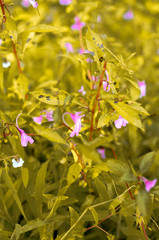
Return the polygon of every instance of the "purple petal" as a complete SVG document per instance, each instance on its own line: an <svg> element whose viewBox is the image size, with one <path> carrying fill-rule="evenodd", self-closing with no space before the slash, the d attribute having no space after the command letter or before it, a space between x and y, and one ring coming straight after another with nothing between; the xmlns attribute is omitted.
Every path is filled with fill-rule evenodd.
<svg viewBox="0 0 159 240"><path fill-rule="evenodd" d="M71 43L67 42L66 41L65 46L66 48L68 53L71 52L73 53L74 51Z"/></svg>
<svg viewBox="0 0 159 240"><path fill-rule="evenodd" d="M33 121L41 125L41 123L43 119L43 115L42 115L38 117L33 117Z"/></svg>
<svg viewBox="0 0 159 240"><path fill-rule="evenodd" d="M128 10L123 16L124 19L127 20L132 20L134 17L134 15L132 11L130 10Z"/></svg>
<svg viewBox="0 0 159 240"><path fill-rule="evenodd" d="M97 149L98 153L101 155L102 159L105 159L106 158L105 153L105 149L103 148L99 148L101 149Z"/></svg>
<svg viewBox="0 0 159 240"><path fill-rule="evenodd" d="M81 20L77 17L75 17L75 22L71 27L72 30L75 30L80 31L85 25L85 23L80 21Z"/></svg>
<svg viewBox="0 0 159 240"><path fill-rule="evenodd" d="M62 5L68 5L73 1L71 0L59 0L59 3Z"/></svg>
<svg viewBox="0 0 159 240"><path fill-rule="evenodd" d="M146 85L145 81L138 81L138 84L140 88L140 98L144 97L146 94Z"/></svg>
<svg viewBox="0 0 159 240"><path fill-rule="evenodd" d="M50 111L46 111L46 117L48 121L54 121L54 119L52 115L53 115L53 109L52 111L48 112Z"/></svg>
<svg viewBox="0 0 159 240"><path fill-rule="evenodd" d="M22 6L27 8L28 6L29 8L30 3L29 5L29 0L22 0L21 4Z"/></svg>
<svg viewBox="0 0 159 240"><path fill-rule="evenodd" d="M125 125L128 124L128 121L123 118L120 116L119 115L119 119L117 119L114 123L116 128L119 129L123 126L123 127L127 126Z"/></svg>
<svg viewBox="0 0 159 240"><path fill-rule="evenodd" d="M38 3L34 0L29 0L30 4L35 8L39 7L38 6Z"/></svg>
<svg viewBox="0 0 159 240"><path fill-rule="evenodd" d="M144 177L140 177L144 182L146 191L149 192L151 189L152 188L154 187L157 181L156 179L155 179L151 181L150 181Z"/></svg>

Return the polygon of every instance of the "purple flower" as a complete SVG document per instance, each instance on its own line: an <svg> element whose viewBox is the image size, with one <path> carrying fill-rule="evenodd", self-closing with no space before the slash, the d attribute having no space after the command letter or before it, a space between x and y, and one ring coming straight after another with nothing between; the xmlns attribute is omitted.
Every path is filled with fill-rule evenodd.
<svg viewBox="0 0 159 240"><path fill-rule="evenodd" d="M35 141L33 139L24 132L24 130L20 129L18 125L18 117L22 114L19 114L16 119L16 125L18 130L19 130L21 137L21 145L24 147L26 147L29 141L31 144Z"/></svg>
<svg viewBox="0 0 159 240"><path fill-rule="evenodd" d="M37 117L33 117L33 121L39 124L41 124L41 123L43 119L44 116L48 121L54 121L52 114L53 114L53 111L49 111L43 110L44 113L45 111L45 115L41 115Z"/></svg>
<svg viewBox="0 0 159 240"><path fill-rule="evenodd" d="M18 158L16 161L14 157L12 160L12 164L14 168L21 167L22 166L24 162L22 158Z"/></svg>
<svg viewBox="0 0 159 240"><path fill-rule="evenodd" d="M88 50L80 49L79 52L79 54L90 53ZM90 58L87 58L86 61L88 62L92 62L94 61Z"/></svg>
<svg viewBox="0 0 159 240"><path fill-rule="evenodd" d="M62 5L68 5L73 1L71 0L59 0L59 3Z"/></svg>
<svg viewBox="0 0 159 240"><path fill-rule="evenodd" d="M50 111L45 111L45 110L43 111L47 114L45 116L48 121L54 121L52 114L53 114L53 111L48 112Z"/></svg>
<svg viewBox="0 0 159 240"><path fill-rule="evenodd" d="M73 54L74 51L71 43L67 42L66 41L65 46L67 50L67 53L72 52Z"/></svg>
<svg viewBox="0 0 159 240"><path fill-rule="evenodd" d="M82 93L82 95L84 95L86 94L86 91L84 91L84 87L82 86L80 87L82 88L77 91Z"/></svg>
<svg viewBox="0 0 159 240"><path fill-rule="evenodd" d="M24 7L29 7L30 4L35 8L39 7L38 6L38 5L37 1L33 0L22 0L21 5Z"/></svg>
<svg viewBox="0 0 159 240"><path fill-rule="evenodd" d="M40 117L33 117L33 121L41 125L41 123L43 119L43 115L38 116Z"/></svg>
<svg viewBox="0 0 159 240"><path fill-rule="evenodd" d="M2 43L2 39L0 39L0 47Z"/></svg>
<svg viewBox="0 0 159 240"><path fill-rule="evenodd" d="M85 25L85 23L80 21L80 18L76 16L75 18L75 22L71 27L72 30L75 30L80 31Z"/></svg>
<svg viewBox="0 0 159 240"><path fill-rule="evenodd" d="M116 128L119 129L123 126L123 127L127 126L125 125L128 124L128 121L126 120L121 116L119 116L119 120L118 118L114 123Z"/></svg>
<svg viewBox="0 0 159 240"><path fill-rule="evenodd" d="M127 20L132 20L134 17L134 15L132 11L130 10L129 10L126 12L125 13L123 16L124 19Z"/></svg>
<svg viewBox="0 0 159 240"><path fill-rule="evenodd" d="M30 3L29 5L29 0L22 0L21 5L26 8L29 7Z"/></svg>
<svg viewBox="0 0 159 240"><path fill-rule="evenodd" d="M146 94L146 85L145 81L138 81L138 84L140 88L140 98L144 97Z"/></svg>
<svg viewBox="0 0 159 240"><path fill-rule="evenodd" d="M101 148L97 149L98 153L100 154L102 159L105 159L106 157L105 153L105 149L104 148Z"/></svg>
<svg viewBox="0 0 159 240"><path fill-rule="evenodd" d="M101 15L99 13L97 17L97 22L100 23L101 23Z"/></svg>
<svg viewBox="0 0 159 240"><path fill-rule="evenodd" d="M150 181L144 177L140 177L140 179L144 182L146 191L149 192L151 189L152 188L154 187L157 181L156 179L155 179L151 181Z"/></svg>
<svg viewBox="0 0 159 240"><path fill-rule="evenodd" d="M78 115L82 113L81 112L77 112L74 114L70 114L71 117L75 124L75 128L74 129L70 135L70 137L73 137L74 135L78 136L79 132L81 129L81 118L85 116L86 115L80 115L82 116Z"/></svg>

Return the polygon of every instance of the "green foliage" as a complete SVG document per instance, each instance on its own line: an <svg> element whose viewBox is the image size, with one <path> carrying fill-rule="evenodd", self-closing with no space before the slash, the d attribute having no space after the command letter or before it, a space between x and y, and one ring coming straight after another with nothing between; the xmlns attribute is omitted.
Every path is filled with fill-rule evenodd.
<svg viewBox="0 0 159 240"><path fill-rule="evenodd" d="M159 113L158 109L159 101L158 95L159 87L158 81L159 77L159 43L158 22L159 4L155 1L145 0L141 1L73 0L69 5L61 5L59 0L47 1L39 0L37 9L30 5L24 8L22 1L0 0L0 16L1 20L0 45L1 56L0 61L0 177L0 239L50 240L107 239L111 240L118 239L159 239L159 184L148 181L158 180L159 164ZM71 27L77 21L85 22L85 26L74 31ZM146 94L142 97L140 83L145 81L146 86ZM127 125L119 123L120 118L127 121ZM66 43L71 43L73 48L68 48ZM126 12L130 19L126 19ZM23 158L24 164L20 164ZM117 121L120 126L117 128Z"/></svg>

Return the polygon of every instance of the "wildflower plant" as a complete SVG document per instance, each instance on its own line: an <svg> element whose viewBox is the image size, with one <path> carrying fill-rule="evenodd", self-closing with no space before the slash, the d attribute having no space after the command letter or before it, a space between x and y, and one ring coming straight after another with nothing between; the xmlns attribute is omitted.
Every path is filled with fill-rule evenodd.
<svg viewBox="0 0 159 240"><path fill-rule="evenodd" d="M158 93L159 89L158 78L158 56L157 52L159 48L158 27L158 3L154 1L141 2L134 0L130 5L126 0L112 2L107 0L91 1L62 0L52 1L14 1L0 0L1 31L0 36L0 97L0 145L1 149L0 158L0 172L1 180L0 209L1 239L54 239L58 240L73 239L158 239L159 217L159 189L158 185L159 159L159 134Z"/></svg>

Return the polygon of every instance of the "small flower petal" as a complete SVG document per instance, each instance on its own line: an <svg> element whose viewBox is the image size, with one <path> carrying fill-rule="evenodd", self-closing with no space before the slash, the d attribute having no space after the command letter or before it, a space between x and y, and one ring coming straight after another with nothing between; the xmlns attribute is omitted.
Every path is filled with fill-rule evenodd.
<svg viewBox="0 0 159 240"><path fill-rule="evenodd" d="M33 0L29 0L29 3L35 8L39 7L38 6L38 5L37 1Z"/></svg>
<svg viewBox="0 0 159 240"><path fill-rule="evenodd" d="M77 17L75 17L75 22L71 27L72 30L75 30L80 31L85 25L85 23L80 21L81 20Z"/></svg>
<svg viewBox="0 0 159 240"><path fill-rule="evenodd" d="M52 111L48 112L50 111L45 111L46 113L45 117L46 117L48 121L54 121L54 119L52 115L53 115L53 109Z"/></svg>
<svg viewBox="0 0 159 240"><path fill-rule="evenodd" d="M77 91L82 93L82 95L84 95L86 94L86 91L84 91L84 87L82 86L80 87L82 88Z"/></svg>
<svg viewBox="0 0 159 240"><path fill-rule="evenodd" d="M59 0L59 3L62 5L68 5L73 1L71 0Z"/></svg>
<svg viewBox="0 0 159 240"><path fill-rule="evenodd" d="M127 126L125 125L128 124L128 121L123 118L121 117L123 116L119 116L119 120L118 118L114 123L116 128L119 129L123 126L123 127Z"/></svg>
<svg viewBox="0 0 159 240"><path fill-rule="evenodd" d="M132 11L130 10L129 10L126 12L125 13L123 16L124 19L127 20L132 20L134 17L134 15Z"/></svg>
<svg viewBox="0 0 159 240"><path fill-rule="evenodd" d="M73 54L74 51L71 43L67 42L66 41L65 46L67 50L67 53L72 52Z"/></svg>
<svg viewBox="0 0 159 240"><path fill-rule="evenodd" d="M33 117L33 121L41 125L41 123L43 119L43 115L42 115L38 117Z"/></svg>
<svg viewBox="0 0 159 240"><path fill-rule="evenodd" d="M75 124L75 125L74 129L70 135L70 137L73 137L74 135L78 136L79 132L81 129L81 118L85 116L86 115L78 115L82 113L81 112L77 112L74 114L70 114L71 117Z"/></svg>
<svg viewBox="0 0 159 240"><path fill-rule="evenodd" d="M146 94L146 85L145 81L138 81L138 84L140 88L140 98L144 97Z"/></svg>
<svg viewBox="0 0 159 240"><path fill-rule="evenodd" d="M11 64L8 60L7 62L3 62L2 64L3 68L7 68L11 66Z"/></svg>
<svg viewBox="0 0 159 240"><path fill-rule="evenodd" d="M100 154L102 159L105 159L106 157L105 153L105 149L104 148L101 148L97 149L98 153Z"/></svg>
<svg viewBox="0 0 159 240"><path fill-rule="evenodd" d="M14 168L21 167L22 166L24 162L22 158L18 158L20 159L16 161L14 157L12 160L12 164Z"/></svg>
<svg viewBox="0 0 159 240"><path fill-rule="evenodd" d="M157 181L157 179L155 179L151 181L150 181L144 177L140 177L140 179L144 182L146 191L149 192L151 189L152 188L154 187Z"/></svg>

